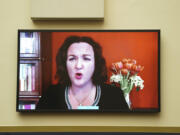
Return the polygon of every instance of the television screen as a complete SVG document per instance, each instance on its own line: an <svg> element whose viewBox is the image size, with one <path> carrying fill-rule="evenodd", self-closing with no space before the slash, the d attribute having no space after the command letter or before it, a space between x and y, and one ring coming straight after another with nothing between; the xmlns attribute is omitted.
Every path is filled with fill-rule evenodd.
<svg viewBox="0 0 180 135"><path fill-rule="evenodd" d="M40 112L49 111L53 112L57 111L62 112L80 112L78 111L88 112L160 112L160 34L160 30L18 30L18 61L17 84L17 105L16 110L19 112Z"/></svg>

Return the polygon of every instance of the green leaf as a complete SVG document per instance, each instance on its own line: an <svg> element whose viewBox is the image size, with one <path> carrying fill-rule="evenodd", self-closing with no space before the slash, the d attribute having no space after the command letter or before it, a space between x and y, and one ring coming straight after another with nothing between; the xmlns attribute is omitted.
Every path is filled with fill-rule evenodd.
<svg viewBox="0 0 180 135"><path fill-rule="evenodd" d="M112 86L117 86L113 83L111 83Z"/></svg>
<svg viewBox="0 0 180 135"><path fill-rule="evenodd" d="M128 92L130 93L133 87L133 83L131 82L129 83Z"/></svg>
<svg viewBox="0 0 180 135"><path fill-rule="evenodd" d="M141 89L138 87L137 86L136 91L139 91Z"/></svg>
<svg viewBox="0 0 180 135"><path fill-rule="evenodd" d="M126 76L126 79L128 79L130 74L129 70Z"/></svg>

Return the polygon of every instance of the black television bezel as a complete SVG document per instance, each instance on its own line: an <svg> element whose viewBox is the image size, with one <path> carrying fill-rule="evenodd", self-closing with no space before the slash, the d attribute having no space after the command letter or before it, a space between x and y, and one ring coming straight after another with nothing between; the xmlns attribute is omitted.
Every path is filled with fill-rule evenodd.
<svg viewBox="0 0 180 135"><path fill-rule="evenodd" d="M160 29L131 29L115 30L111 29L95 30L81 29L83 30L75 29L63 29L59 30L55 29L18 29L18 40L17 46L18 44L17 51L17 78L16 100L16 112L69 112L67 113L76 112L81 112L102 113L102 112L105 113L113 112L120 113L156 113L161 112L160 95ZM54 109L52 110L48 109L38 110L20 110L18 106L19 106L19 74L20 56L20 32L157 32L158 34L158 80L158 108L154 108L138 109L134 109L129 111L119 110L105 110L107 111L99 110L58 110Z"/></svg>

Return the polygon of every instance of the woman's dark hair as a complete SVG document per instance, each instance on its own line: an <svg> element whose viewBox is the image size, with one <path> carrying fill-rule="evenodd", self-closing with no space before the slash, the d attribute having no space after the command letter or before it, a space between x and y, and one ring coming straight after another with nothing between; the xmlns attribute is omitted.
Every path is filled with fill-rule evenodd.
<svg viewBox="0 0 180 135"><path fill-rule="evenodd" d="M105 60L102 55L102 49L100 45L91 38L89 37L69 36L71 37L67 37L62 45L59 49L56 58L56 67L57 69L56 74L56 78L58 78L59 83L62 84L67 85L71 85L71 83L67 70L66 66L67 54L68 48L69 48L71 44L76 43L83 42L87 43L92 46L94 52L95 60L95 69L92 78L93 84L95 84L95 85L104 83L107 79L107 71L106 64Z"/></svg>

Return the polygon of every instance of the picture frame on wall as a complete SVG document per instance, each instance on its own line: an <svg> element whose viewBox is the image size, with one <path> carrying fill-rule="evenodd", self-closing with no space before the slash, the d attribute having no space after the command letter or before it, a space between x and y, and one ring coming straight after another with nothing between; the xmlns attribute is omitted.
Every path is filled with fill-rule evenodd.
<svg viewBox="0 0 180 135"><path fill-rule="evenodd" d="M146 30L18 30L18 40L17 87L17 102L16 111L21 112L101 112L160 112L160 30L151 30Z"/></svg>

